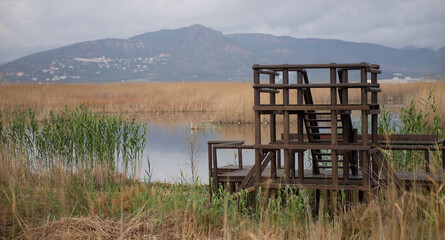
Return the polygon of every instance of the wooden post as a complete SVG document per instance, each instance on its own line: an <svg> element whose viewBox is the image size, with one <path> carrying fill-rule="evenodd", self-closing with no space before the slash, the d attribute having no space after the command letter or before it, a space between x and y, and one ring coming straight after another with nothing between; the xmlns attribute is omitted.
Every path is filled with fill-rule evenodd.
<svg viewBox="0 0 445 240"><path fill-rule="evenodd" d="M212 177L213 173L212 160L213 162L212 155L212 144L210 143L208 143L208 158L209 176L209 186L210 200L211 202L212 194Z"/></svg>
<svg viewBox="0 0 445 240"><path fill-rule="evenodd" d="M216 148L213 147L212 151L213 165L213 173L214 187L216 191L219 187L218 171L217 160L217 153Z"/></svg>
<svg viewBox="0 0 445 240"><path fill-rule="evenodd" d="M284 144L289 146L290 142L290 126L289 111L284 110L283 118ZM288 183L290 182L290 164L291 158L289 149L284 149L284 166L285 182ZM289 105L289 89L285 88L287 89L283 89L283 105L285 106ZM284 67L283 70L283 84L288 86L289 82L289 76L288 69Z"/></svg>
<svg viewBox="0 0 445 240"><path fill-rule="evenodd" d="M298 182L303 185L304 173L304 151L300 150L299 152L298 150ZM303 134L304 136L303 129L303 121L304 115L303 117L304 112L300 112L299 114L298 112L298 140L299 144L303 144ZM303 89L299 88L297 92L297 104L299 105L303 105ZM303 80L302 71L297 71L297 84L302 84Z"/></svg>
<svg viewBox="0 0 445 240"><path fill-rule="evenodd" d="M255 145L257 145L261 144L261 115L260 111L255 111L254 113L255 137ZM255 147L255 182L260 184L261 180L261 153L259 148ZM254 106L260 106L260 89L254 89ZM256 68L254 71L254 84L259 84L260 82L260 74L259 72Z"/></svg>
<svg viewBox="0 0 445 240"><path fill-rule="evenodd" d="M343 143L346 144L350 143L350 137L352 133L351 125L350 120L350 115L343 114L341 117L342 121L343 133ZM352 154L351 152L348 152L343 154L343 180L345 184L349 181L349 171L351 158ZM346 87L341 89L341 104L344 105L348 105L348 88ZM339 78L340 82L345 84L348 83L348 70L342 70L338 72L341 73Z"/></svg>
<svg viewBox="0 0 445 240"><path fill-rule="evenodd" d="M370 188L369 169L369 151L365 150L361 150L360 159L362 169L362 185L364 190L363 199L364 202L367 203L370 201L370 196L369 192ZM366 110L362 110L361 114L362 126L362 143L363 147L368 148L368 114ZM366 87L361 87L361 105L367 105L368 103L367 95L367 91ZM366 84L367 82L367 75L366 68L362 66L361 71L361 83Z"/></svg>
<svg viewBox="0 0 445 240"><path fill-rule="evenodd" d="M430 165L429 167L430 163L429 150L425 150L425 170L426 172L430 172Z"/></svg>
<svg viewBox="0 0 445 240"><path fill-rule="evenodd" d="M373 144L378 145L378 114L374 112L373 112L371 116L371 134L372 142ZM371 177L375 180L373 181L378 181L378 168L377 164L374 159L374 154L372 158ZM373 105L378 104L377 97L377 92L372 90L371 95L371 104ZM371 84L377 84L377 73L373 72L371 74Z"/></svg>
<svg viewBox="0 0 445 240"><path fill-rule="evenodd" d="M348 144L353 141L352 137L353 132L351 120L349 115L343 114L341 117L342 121L343 139L343 144ZM343 184L347 184L349 181L349 174L350 164L352 160L353 156L353 151L351 151L343 154ZM341 101L342 105L349 105L349 89L346 87L341 89ZM347 84L348 82L348 69L343 69L338 73L342 73L339 76L339 82ZM345 193L345 199L348 204L351 200L351 191L347 190Z"/></svg>
<svg viewBox="0 0 445 240"><path fill-rule="evenodd" d="M315 201L316 209L316 213L318 216L320 209L320 189L316 189L315 192Z"/></svg>
<svg viewBox="0 0 445 240"><path fill-rule="evenodd" d="M333 209L335 213L337 210L337 199L338 177L338 159L337 150L331 150L332 177L332 184L334 189L332 193ZM331 110L331 145L338 145L337 124L337 110ZM331 87L330 96L331 94L331 106L334 107L337 105L337 91L336 87ZM330 83L335 85L336 81L336 69L331 67L330 72Z"/></svg>
<svg viewBox="0 0 445 240"><path fill-rule="evenodd" d="M291 175L290 173L291 178L295 178L296 175L294 174L296 173L295 170L296 166L295 165L296 158L295 157L296 151L292 150L289 150L290 154L290 169Z"/></svg>
<svg viewBox="0 0 445 240"><path fill-rule="evenodd" d="M441 156L442 154L442 169L445 170L445 141L443 141L442 144L443 150L442 148L441 154L442 152ZM440 151L438 151L438 153L440 156ZM439 155L438 157L439 159Z"/></svg>
<svg viewBox="0 0 445 240"><path fill-rule="evenodd" d="M442 151L442 169L445 170L445 148L443 148ZM445 141L443 142L442 143L442 147L445 147Z"/></svg>
<svg viewBox="0 0 445 240"><path fill-rule="evenodd" d="M275 144L276 140L276 117L275 113L271 113L270 116L270 142ZM276 165L277 167L277 155L278 154L274 153L274 157L271 161L271 177L272 179L276 178L277 174L276 172L277 170ZM270 93L270 105L273 106L277 103L276 102L275 93ZM271 74L269 76L269 83L271 84L275 84L275 75Z"/></svg>
<svg viewBox="0 0 445 240"><path fill-rule="evenodd" d="M260 149L255 149L255 182L257 183L261 183L261 167L262 155Z"/></svg>
<svg viewBox="0 0 445 240"><path fill-rule="evenodd" d="M238 159L239 169L242 169L243 167L243 157L242 150L240 147L238 150Z"/></svg>

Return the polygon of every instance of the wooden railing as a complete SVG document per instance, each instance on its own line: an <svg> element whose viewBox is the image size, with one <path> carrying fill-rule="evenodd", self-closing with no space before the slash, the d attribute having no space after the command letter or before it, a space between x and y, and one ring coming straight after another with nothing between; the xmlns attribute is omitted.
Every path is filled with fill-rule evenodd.
<svg viewBox="0 0 445 240"><path fill-rule="evenodd" d="M214 189L219 187L219 181L218 177L219 171L218 164L217 149L236 149L238 158L238 169L243 169L243 149L254 149L254 145L244 145L244 141L208 141L208 155L209 177L209 183L211 191L212 189L212 184Z"/></svg>

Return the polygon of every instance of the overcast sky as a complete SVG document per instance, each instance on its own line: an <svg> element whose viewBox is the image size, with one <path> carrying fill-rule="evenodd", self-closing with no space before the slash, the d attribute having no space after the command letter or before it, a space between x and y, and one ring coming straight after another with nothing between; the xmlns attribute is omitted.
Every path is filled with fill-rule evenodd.
<svg viewBox="0 0 445 240"><path fill-rule="evenodd" d="M290 36L298 38L327 38L358 42L369 42L397 48L408 46L423 47L437 49L445 45L445 0L376 0L370 1L348 0L323 1L319 0L283 0L277 1L249 0L122 0L0 0L0 64L35 52L59 47L81 41L105 38L127 38L141 33L163 29L174 29L198 23L225 33L266 33Z"/></svg>

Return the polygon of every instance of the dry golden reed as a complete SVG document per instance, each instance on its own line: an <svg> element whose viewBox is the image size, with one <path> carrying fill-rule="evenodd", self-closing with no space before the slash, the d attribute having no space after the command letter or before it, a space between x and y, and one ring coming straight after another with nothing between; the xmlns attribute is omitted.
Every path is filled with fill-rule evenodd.
<svg viewBox="0 0 445 240"><path fill-rule="evenodd" d="M18 106L25 108L30 107L36 110L42 116L46 116L50 110L58 112L64 109L65 105L71 107L81 105L92 111L98 111L104 108L108 112L149 113L158 112L202 112L208 114L207 121L228 123L253 122L253 94L252 83L228 82L182 82L176 83L166 82L164 83L117 83L95 84L44 84L40 85L22 84L6 84L0 85L0 109L5 110L14 109ZM434 90L437 106L445 106L445 81L439 82L393 83L380 84L383 91L379 94L379 101L388 105L395 104L404 105L414 98L427 98L429 91ZM314 101L318 103L329 103L329 89L313 89ZM351 89L349 95L350 102L359 103L360 93ZM291 91L291 104L296 102L296 91ZM263 93L262 98L262 103L268 103L268 93ZM438 116L445 116L445 108L438 108ZM282 103L282 92L277 95L277 103Z"/></svg>
<svg viewBox="0 0 445 240"><path fill-rule="evenodd" d="M445 233L445 199L443 194L444 182L435 182L428 191L415 186L405 192L398 192L394 187L383 188L369 205L354 203L343 205L345 209L339 209L337 215L326 216L327 212L322 212L317 216L312 215L310 206L303 201L308 198L305 191L300 192L304 205L292 204L299 199L295 196L284 204L282 199L270 199L268 208L255 217L240 209L227 209L229 204L237 204L228 199L209 205L208 193L205 186L133 182L112 184L105 187L86 185L76 179L83 179L84 173L71 174L62 167L49 170L30 169L25 159L0 152L0 237L24 239L440 239ZM101 180L96 182L101 186Z"/></svg>

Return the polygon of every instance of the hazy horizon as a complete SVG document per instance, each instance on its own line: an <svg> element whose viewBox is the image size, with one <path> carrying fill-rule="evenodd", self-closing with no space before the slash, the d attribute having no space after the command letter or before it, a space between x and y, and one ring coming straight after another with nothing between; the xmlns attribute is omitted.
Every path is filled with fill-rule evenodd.
<svg viewBox="0 0 445 240"><path fill-rule="evenodd" d="M407 46L437 50L445 45L445 18L442 12L445 7L445 2L440 0L414 1L358 1L344 0L332 2L321 1L281 1L271 4L267 1L225 1L221 0L213 1L196 0L192 1L149 1L135 0L122 2L111 0L52 1L48 0L37 1L27 0L2 0L0 4L0 63L5 63L33 53L48 50L83 41L107 38L128 38L135 35L165 29L175 29L196 24L201 24L226 34L237 33L262 33L299 38L322 38L364 43L373 43L399 49Z"/></svg>

